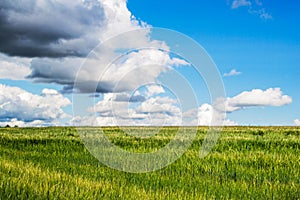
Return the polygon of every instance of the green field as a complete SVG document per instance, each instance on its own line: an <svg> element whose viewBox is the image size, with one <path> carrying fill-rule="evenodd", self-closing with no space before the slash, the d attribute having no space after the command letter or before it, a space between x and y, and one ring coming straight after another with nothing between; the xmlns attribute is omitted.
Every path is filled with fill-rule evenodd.
<svg viewBox="0 0 300 200"><path fill-rule="evenodd" d="M77 133L75 128L68 127L64 128L0 128L0 199L300 199L300 128L294 127L225 127L217 144L209 155L203 159L199 159L199 153L207 128L203 127L199 128L196 139L188 151L174 163L158 171L140 174L126 173L112 169L100 163L86 149ZM173 137L177 129L166 127L158 135L143 139L127 136L117 128L105 128L105 132L114 143L125 149L132 151L152 151L168 143Z"/></svg>

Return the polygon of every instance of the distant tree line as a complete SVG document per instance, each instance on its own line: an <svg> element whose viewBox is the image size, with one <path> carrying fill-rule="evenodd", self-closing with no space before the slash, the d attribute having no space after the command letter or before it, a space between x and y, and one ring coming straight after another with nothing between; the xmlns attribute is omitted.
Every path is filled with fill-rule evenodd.
<svg viewBox="0 0 300 200"><path fill-rule="evenodd" d="M5 126L3 127L5 128L11 128L11 126L8 124ZM19 127L16 125L14 126L12 126L12 127L17 128ZM1 129L1 125L0 127Z"/></svg>

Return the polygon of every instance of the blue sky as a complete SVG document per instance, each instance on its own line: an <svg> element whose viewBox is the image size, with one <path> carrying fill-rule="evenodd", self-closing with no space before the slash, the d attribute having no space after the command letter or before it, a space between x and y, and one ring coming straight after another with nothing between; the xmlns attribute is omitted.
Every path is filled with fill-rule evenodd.
<svg viewBox="0 0 300 200"><path fill-rule="evenodd" d="M213 59L222 73L229 72L232 68L242 72L240 76L223 78L228 96L233 96L245 90L250 90L254 88L266 89L272 87L279 87L287 94L293 98L293 103L281 108L253 109L230 114L230 118L244 124L289 124L299 115L300 105L300 96L298 87L300 82L300 32L299 23L300 15L299 13L300 3L293 1L280 2L276 1L261 1L262 6L256 6L256 9L263 9L272 16L272 19L265 19L256 14L249 13L249 6L242 6L236 9L231 8L232 1L226 3L225 1L197 1L189 0L182 2L151 0L145 0L142 5L135 0L130 0L128 6L133 13L153 26L164 27L176 30L188 35L197 41L206 49ZM250 2L255 5L255 0Z"/></svg>
<svg viewBox="0 0 300 200"><path fill-rule="evenodd" d="M26 5L13 5L8 1L3 1L0 6L7 9L0 12L4 20L0 22L0 38L3 42L0 48L0 125L8 124L24 126L47 125L70 125L74 122L80 124L91 120L86 117L72 117L72 89L77 89L89 99L92 93L79 87L72 88L76 73L80 70L80 65L91 50L100 42L120 33L146 26L167 28L185 34L200 44L212 58L221 74L228 99L226 102L233 108L226 109L228 125L300 125L300 96L298 87L300 82L300 30L299 26L300 16L300 3L293 1L236 0L204 1L188 0L184 1L158 0L117 0L111 1L105 0L77 1L62 0L53 4L52 0L37 3L33 0ZM144 86L140 93L146 98L137 103L138 108L132 109L126 117L113 116L118 119L145 119L144 123L149 124L147 116L151 116L152 122L159 122L160 117L169 109L174 110L172 115L165 117L166 121L177 121L177 108L172 103L172 99L163 99L167 89ZM120 113L123 109L125 96L145 83L135 77L130 76L123 82L124 90L114 91L108 86L115 83L115 77L104 77L105 86L100 85L98 93L100 97L96 102L95 110L101 123L109 125L113 117L102 107L107 107L109 101L114 102ZM134 63L145 62L141 57L147 53L162 58L151 62L166 62L165 65L183 65L178 71L190 78L191 84L205 90L202 80L194 80L183 62L158 52L142 51L128 57ZM198 111L199 118L205 122L210 120L209 115L212 109L207 92L197 92L196 96L200 99ZM120 68L111 69L111 74L119 74L121 67L125 68L130 66L118 63ZM139 72L146 78L149 73L148 69L143 69ZM144 41L145 35L137 35L137 41ZM162 73L166 68L157 68L157 74ZM27 11L27 17L19 18L14 13L25 16ZM157 80L158 76L152 76L149 81ZM37 114L34 118L28 116L32 112ZM146 96L145 89L154 96ZM148 109L150 105L155 108L155 112ZM128 46L139 46L128 42ZM49 11L41 14L44 9ZM63 19L59 25L58 19ZM20 93L25 94L16 97Z"/></svg>

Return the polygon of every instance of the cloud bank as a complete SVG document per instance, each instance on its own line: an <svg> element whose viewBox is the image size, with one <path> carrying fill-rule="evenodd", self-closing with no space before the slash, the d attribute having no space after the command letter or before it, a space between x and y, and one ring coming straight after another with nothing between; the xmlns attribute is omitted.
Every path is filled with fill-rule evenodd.
<svg viewBox="0 0 300 200"><path fill-rule="evenodd" d="M1 122L16 122L26 124L24 123L34 124L38 122L48 124L53 124L58 123L58 120L69 117L63 110L63 108L71 104L70 100L64 97L59 93L55 90L49 89L43 89L42 94L40 95L35 95L17 87L13 87L7 86L0 84L0 116Z"/></svg>
<svg viewBox="0 0 300 200"><path fill-rule="evenodd" d="M124 101L117 101L117 97L116 94L105 94L104 99L97 102L97 104L93 107L89 108L90 116L78 116L74 118L72 122L76 125L92 125L96 126L117 125L131 125L156 126L179 125L201 125L205 126L212 125L225 125L229 126L234 125L238 125L238 123L225 118L225 114L234 112L240 110L250 108L272 106L281 106L289 104L292 102L291 97L283 94L280 88L270 88L264 91L263 90L255 89L251 91L245 91L233 97L225 99L225 110L220 110L219 103L221 102L216 102L212 105L207 103L202 104L198 108L194 108L186 111L181 110L180 104L177 99L163 96L166 91L158 86L151 86L143 93L138 93L139 96L143 96L146 97L134 106L130 106L131 104L124 97ZM152 96L148 96L151 92Z"/></svg>
<svg viewBox="0 0 300 200"><path fill-rule="evenodd" d="M104 98L96 103L95 107L87 109L89 113L97 112L97 116L74 117L70 123L86 125L149 125L175 125L187 123L181 117L198 117L189 125L210 125L213 114L224 113L229 113L248 108L270 106L282 106L292 103L292 98L283 94L280 88L270 88L266 90L255 89L251 91L245 91L234 97L225 99L226 110L218 110L217 102L212 105L205 103L196 108L182 112L178 100L162 95L166 92L161 86L148 86L146 94L137 94L132 95L128 92L134 90L141 85L154 82L158 76L177 66L188 66L189 64L184 60L170 56L168 52L168 45L162 41L150 40L149 31L145 30L134 33L134 37L120 37L110 41L110 39L124 32L135 30L150 26L145 23L136 19L127 8L127 0L22 0L17 3L7 0L1 0L0 5L0 53L1 60L0 78L4 79L21 80L25 77L37 82L58 84L63 86L62 93L105 93ZM11 125L32 126L58 123L59 120L69 116L62 110L71 102L61 94L54 90L44 89L41 95L36 95L16 87L11 87L0 84L0 125L6 123ZM246 7L250 13L258 15L265 20L273 18L265 9L261 1L235 0L231 2L231 9ZM142 47L151 47L125 53L126 57L110 62L119 55L117 51L127 48L138 48ZM233 76L241 73L234 69L223 76ZM76 76L81 64L85 64L81 74ZM93 48L96 55L85 58ZM228 119L224 123L228 125L237 125ZM100 48L95 48L100 42L105 45ZM79 84L74 87L76 77Z"/></svg>

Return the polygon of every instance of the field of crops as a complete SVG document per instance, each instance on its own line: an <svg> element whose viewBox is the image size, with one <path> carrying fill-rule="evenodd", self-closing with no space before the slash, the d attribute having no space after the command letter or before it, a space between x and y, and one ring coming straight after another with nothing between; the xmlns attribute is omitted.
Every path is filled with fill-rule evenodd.
<svg viewBox="0 0 300 200"><path fill-rule="evenodd" d="M147 173L126 173L109 168L102 164L90 154L81 141L75 128L68 127L62 128L0 128L0 199L300 199L300 128L292 127L228 127L224 129L218 143L207 157L199 159L199 151L208 128L200 127L195 140L189 150L174 163L158 171ZM133 136L126 136L117 128L105 128L105 132L114 143L127 150L152 150L168 143L172 138L177 129L168 127L161 131L161 134L148 138L138 139Z"/></svg>

